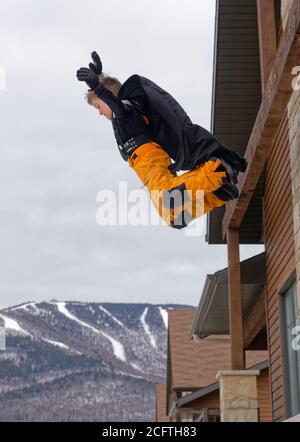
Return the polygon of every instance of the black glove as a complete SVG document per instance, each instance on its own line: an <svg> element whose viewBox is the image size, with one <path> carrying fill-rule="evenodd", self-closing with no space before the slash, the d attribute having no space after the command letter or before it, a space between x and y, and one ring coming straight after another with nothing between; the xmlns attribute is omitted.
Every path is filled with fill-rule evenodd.
<svg viewBox="0 0 300 442"><path fill-rule="evenodd" d="M81 67L77 72L77 79L80 81L85 81L88 86L89 86L91 90L94 90L99 83L99 79L98 77L102 72L102 63L99 56L95 50L91 54L92 60L93 58L93 63L89 63L89 68Z"/></svg>
<svg viewBox="0 0 300 442"><path fill-rule="evenodd" d="M100 59L96 53L91 53L97 55L93 58L97 64L92 68L95 70L92 70L86 67L82 67L77 71L76 76L79 81L83 81L87 84L90 89L94 91L96 95L104 101L112 110L116 115L123 114L124 110L123 102L110 91L103 86L99 81L99 76L93 71L97 70L98 73L102 67Z"/></svg>
<svg viewBox="0 0 300 442"><path fill-rule="evenodd" d="M97 74L88 68L84 67L81 67L77 72L76 74L79 81L83 81L86 82L86 83L90 89L90 90L94 90L99 84L99 80Z"/></svg>
<svg viewBox="0 0 300 442"><path fill-rule="evenodd" d="M102 72L102 63L99 56L96 51L93 51L91 54L92 60L93 58L93 63L89 63L89 66L92 71L97 75L100 75Z"/></svg>

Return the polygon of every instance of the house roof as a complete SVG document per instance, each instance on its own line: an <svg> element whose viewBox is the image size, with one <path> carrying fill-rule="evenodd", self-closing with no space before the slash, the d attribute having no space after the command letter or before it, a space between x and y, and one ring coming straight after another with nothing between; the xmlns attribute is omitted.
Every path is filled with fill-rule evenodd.
<svg viewBox="0 0 300 442"><path fill-rule="evenodd" d="M261 102L261 82L257 11L256 0L216 0L215 35L212 102L211 121L211 131L225 146L243 156L246 150L248 143ZM262 200L264 189L264 173L263 173L256 188L247 212L240 230L240 244L257 244L262 243ZM222 221L225 211L225 205L209 213L207 217L207 228L206 239L209 244L223 244L222 231Z"/></svg>
<svg viewBox="0 0 300 442"><path fill-rule="evenodd" d="M216 383L211 384L204 388L198 390L184 397L177 400L175 404L176 408L179 408L191 403L192 402L199 399L204 397L211 393L219 390L219 382L214 382ZM248 370L264 370L268 368L269 364L268 360L266 360L248 368Z"/></svg>
<svg viewBox="0 0 300 442"><path fill-rule="evenodd" d="M231 369L230 352L230 342L219 342L219 343L203 341L195 342L191 337L189 332L197 311L197 307L188 309L168 309L168 358L167 362L166 411L169 410L169 395L172 390L179 390L192 391L196 389L204 388L216 382L217 371ZM250 351L246 353L246 365L248 368L267 359L267 352Z"/></svg>
<svg viewBox="0 0 300 442"><path fill-rule="evenodd" d="M229 335L229 310L228 287L228 267L213 274L207 275L197 311L193 319L192 325L189 332L190 337L195 336L202 339L210 335ZM266 279L266 254L263 252L240 263L241 271L241 283L243 316L245 320L252 306L264 287Z"/></svg>

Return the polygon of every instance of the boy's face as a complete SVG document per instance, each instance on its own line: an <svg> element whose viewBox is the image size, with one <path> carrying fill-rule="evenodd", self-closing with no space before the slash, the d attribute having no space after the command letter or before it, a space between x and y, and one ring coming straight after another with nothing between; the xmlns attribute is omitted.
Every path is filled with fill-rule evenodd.
<svg viewBox="0 0 300 442"><path fill-rule="evenodd" d="M112 111L110 107L103 101L99 98L97 97L93 97L91 101L91 105L97 109L101 115L105 116L108 120L112 120Z"/></svg>

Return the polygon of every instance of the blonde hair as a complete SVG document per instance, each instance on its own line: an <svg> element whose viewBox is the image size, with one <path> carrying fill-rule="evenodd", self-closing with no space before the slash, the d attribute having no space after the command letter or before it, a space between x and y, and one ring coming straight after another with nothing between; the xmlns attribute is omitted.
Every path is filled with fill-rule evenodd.
<svg viewBox="0 0 300 442"><path fill-rule="evenodd" d="M107 89L111 91L116 97L122 85L122 84L117 78L113 77L110 76L105 73L102 72L98 77L99 78L99 82ZM92 99L97 96L96 95L94 91L88 91L85 97L88 103L91 104Z"/></svg>

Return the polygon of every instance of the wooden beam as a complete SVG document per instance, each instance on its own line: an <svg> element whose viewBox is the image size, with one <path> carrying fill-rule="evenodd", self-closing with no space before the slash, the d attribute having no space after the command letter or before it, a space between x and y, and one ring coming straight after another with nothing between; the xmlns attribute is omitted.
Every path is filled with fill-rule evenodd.
<svg viewBox="0 0 300 442"><path fill-rule="evenodd" d="M246 151L245 157L248 162L248 166L245 173L239 174L238 185L241 195L239 199L228 202L222 224L223 238L225 239L228 229L239 229L248 207L257 184L271 150L281 119L293 91L292 86L292 82L295 77L292 73L293 67L300 65L300 0L293 0L287 23L286 29L280 43L259 111L254 126Z"/></svg>
<svg viewBox="0 0 300 442"><path fill-rule="evenodd" d="M244 338L243 340L244 350L246 350L255 338L266 324L265 301L265 287L261 292L255 303L252 307L250 312L248 316L244 322L243 333Z"/></svg>
<svg viewBox="0 0 300 442"><path fill-rule="evenodd" d="M227 241L228 265L228 284L229 306L230 337L231 359L231 366L232 370L245 370L245 358L243 342L243 324L242 307L241 284L240 259L239 250L239 232L236 230L228 230Z"/></svg>
<svg viewBox="0 0 300 442"><path fill-rule="evenodd" d="M275 9L274 0L257 0L258 27L259 33L260 60L261 70L261 76L262 94L265 92L265 88L271 72L276 54L277 50L277 37L275 17Z"/></svg>

